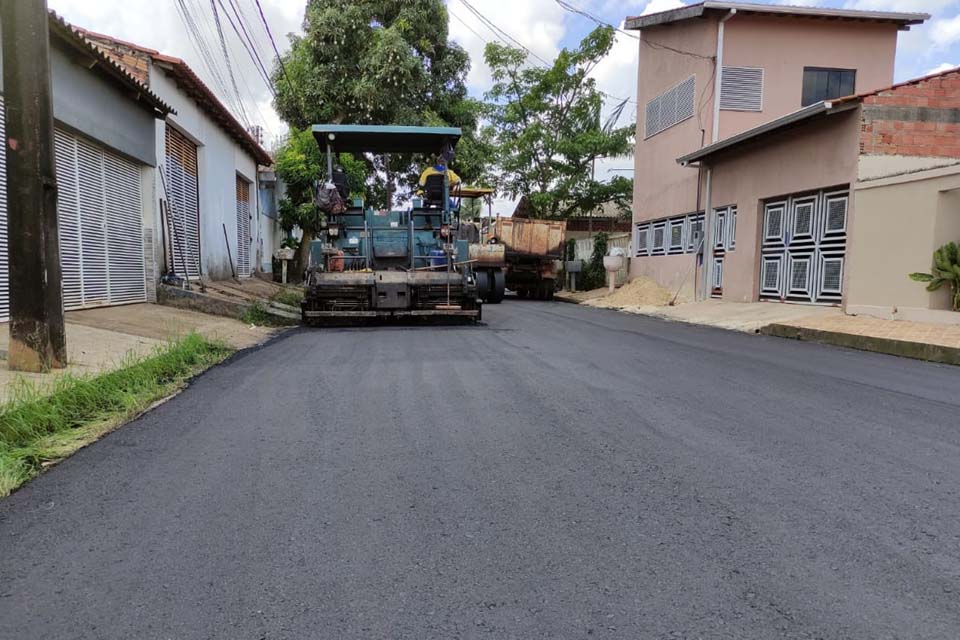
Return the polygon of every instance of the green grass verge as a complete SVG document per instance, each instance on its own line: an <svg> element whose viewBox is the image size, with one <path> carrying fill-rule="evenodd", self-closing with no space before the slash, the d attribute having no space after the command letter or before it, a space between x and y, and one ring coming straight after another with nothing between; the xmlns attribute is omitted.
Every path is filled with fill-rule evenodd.
<svg viewBox="0 0 960 640"><path fill-rule="evenodd" d="M276 302L299 308L304 296L304 293L302 289L285 288L273 295L271 299Z"/></svg>
<svg viewBox="0 0 960 640"><path fill-rule="evenodd" d="M38 386L21 379L13 390L11 399L0 406L0 497L5 496L52 463L69 455L138 414L155 402L182 387L189 378L226 358L233 351L224 344L211 341L196 333L191 333L158 349L154 355L141 359L129 359L120 369L94 376L61 375L47 386Z"/></svg>

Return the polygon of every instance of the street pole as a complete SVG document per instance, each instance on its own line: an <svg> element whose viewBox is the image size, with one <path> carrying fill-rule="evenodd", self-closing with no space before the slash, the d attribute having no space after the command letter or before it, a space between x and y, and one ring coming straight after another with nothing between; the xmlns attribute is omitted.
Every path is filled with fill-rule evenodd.
<svg viewBox="0 0 960 640"><path fill-rule="evenodd" d="M0 21L2 25L3 80L6 117L6 179L8 199L8 252L10 308L8 365L11 370L38 372L66 366L67 358L61 288L57 211L57 186L55 177L53 147L54 133L51 88L47 0L0 0Z"/></svg>

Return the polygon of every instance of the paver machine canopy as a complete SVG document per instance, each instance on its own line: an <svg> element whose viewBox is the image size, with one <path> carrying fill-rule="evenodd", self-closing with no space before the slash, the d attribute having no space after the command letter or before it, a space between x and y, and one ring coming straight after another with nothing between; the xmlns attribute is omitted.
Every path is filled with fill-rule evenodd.
<svg viewBox="0 0 960 640"><path fill-rule="evenodd" d="M313 126L313 135L326 155L326 176L319 182L317 200L327 220L311 246L302 314L307 325L377 318L455 318L477 321L481 310L469 255L469 242L457 239L459 219L451 200L451 186L448 172L439 170L428 176L408 208L377 210L352 197L345 173L338 166L336 155L342 152L357 154L416 153L450 162L461 134L460 128L329 124Z"/></svg>

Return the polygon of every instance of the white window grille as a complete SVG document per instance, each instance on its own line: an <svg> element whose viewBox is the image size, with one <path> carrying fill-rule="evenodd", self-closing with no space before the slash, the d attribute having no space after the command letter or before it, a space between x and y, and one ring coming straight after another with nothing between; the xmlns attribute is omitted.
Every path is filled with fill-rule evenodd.
<svg viewBox="0 0 960 640"><path fill-rule="evenodd" d="M649 230L649 224L642 224L637 225L636 240L635 244L637 256L648 256L650 251L649 244L650 235Z"/></svg>
<svg viewBox="0 0 960 640"><path fill-rule="evenodd" d="M695 108L695 76L692 76L649 101L645 108L645 137L649 138L683 121L693 117Z"/></svg>
<svg viewBox="0 0 960 640"><path fill-rule="evenodd" d="M665 251L666 222L660 222L653 225L653 238L652 255L663 255Z"/></svg>
<svg viewBox="0 0 960 640"><path fill-rule="evenodd" d="M684 234L685 218L674 218L669 221L669 232L670 236L669 251L670 254L679 254L684 252Z"/></svg>
<svg viewBox="0 0 960 640"><path fill-rule="evenodd" d="M763 108L763 90L764 72L763 68L749 67L724 66L722 72L721 86L720 109L727 110L760 112Z"/></svg>

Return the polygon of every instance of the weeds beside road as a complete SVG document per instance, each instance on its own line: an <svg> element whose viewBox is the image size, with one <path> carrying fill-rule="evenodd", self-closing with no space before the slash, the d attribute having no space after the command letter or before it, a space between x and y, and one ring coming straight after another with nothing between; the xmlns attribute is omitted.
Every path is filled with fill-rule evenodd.
<svg viewBox="0 0 960 640"><path fill-rule="evenodd" d="M126 363L122 368L97 376L62 375L49 388L21 382L10 401L0 406L0 497L5 496L38 473L46 466L69 455L125 422L157 401L182 387L189 378L226 358L233 351L226 344L209 340L197 333L191 333L158 349L155 355Z"/></svg>

